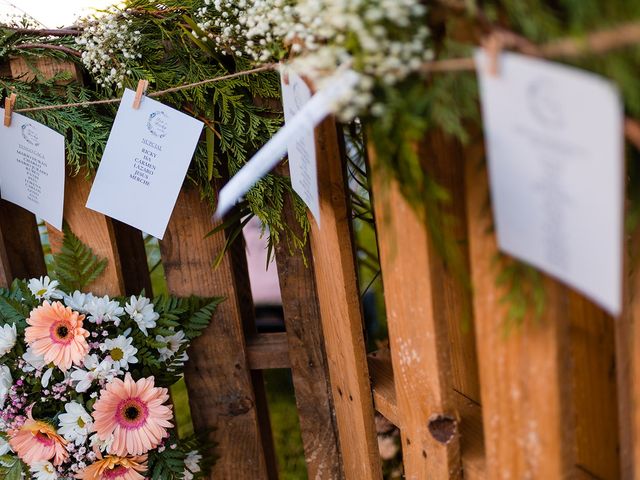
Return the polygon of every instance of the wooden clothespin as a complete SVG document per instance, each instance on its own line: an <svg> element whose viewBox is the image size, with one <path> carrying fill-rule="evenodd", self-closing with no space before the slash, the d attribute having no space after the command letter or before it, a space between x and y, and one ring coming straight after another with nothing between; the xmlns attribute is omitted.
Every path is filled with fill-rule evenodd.
<svg viewBox="0 0 640 480"><path fill-rule="evenodd" d="M144 95L145 95L149 84L148 80L139 80L134 100L133 105L132 104L133 109L139 109L143 94Z"/></svg>
<svg viewBox="0 0 640 480"><path fill-rule="evenodd" d="M11 118L13 110L16 100L16 94L12 93L10 96L5 98L4 126L8 128L11 124Z"/></svg>

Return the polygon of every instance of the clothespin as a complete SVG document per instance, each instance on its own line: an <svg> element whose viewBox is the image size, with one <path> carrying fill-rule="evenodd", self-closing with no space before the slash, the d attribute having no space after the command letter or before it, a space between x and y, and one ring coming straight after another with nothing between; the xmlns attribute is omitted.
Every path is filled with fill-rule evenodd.
<svg viewBox="0 0 640 480"><path fill-rule="evenodd" d="M483 42L487 57L487 65L488 73L492 76L499 76L499 58L504 46L505 38L497 32L492 34Z"/></svg>
<svg viewBox="0 0 640 480"><path fill-rule="evenodd" d="M16 100L16 94L12 93L10 96L5 98L4 127L9 127L11 124L11 119L12 113Z"/></svg>
<svg viewBox="0 0 640 480"><path fill-rule="evenodd" d="M137 109L141 106L140 105L142 99L142 96L145 95L149 84L148 80L139 80L134 100L133 105L132 104L133 109Z"/></svg>

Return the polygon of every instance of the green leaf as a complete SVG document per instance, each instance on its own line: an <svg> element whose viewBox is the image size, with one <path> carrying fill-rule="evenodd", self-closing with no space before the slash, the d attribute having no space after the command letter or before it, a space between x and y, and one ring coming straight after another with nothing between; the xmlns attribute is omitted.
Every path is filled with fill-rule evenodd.
<svg viewBox="0 0 640 480"><path fill-rule="evenodd" d="M91 283L103 272L107 265L107 260L100 258L73 233L68 225L63 226L64 235L62 249L58 254L54 254L52 265L53 277L59 281L62 288L71 292L75 290L81 290Z"/></svg>

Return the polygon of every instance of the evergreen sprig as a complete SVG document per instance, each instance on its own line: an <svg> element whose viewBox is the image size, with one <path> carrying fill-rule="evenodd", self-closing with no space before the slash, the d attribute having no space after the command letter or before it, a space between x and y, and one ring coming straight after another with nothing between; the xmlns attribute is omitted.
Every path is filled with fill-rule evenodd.
<svg viewBox="0 0 640 480"><path fill-rule="evenodd" d="M63 228L64 235L61 249L59 253L53 255L53 260L51 265L52 275L60 284L62 288L69 291L82 290L87 286L97 279L107 266L107 260L100 258L73 233L67 224Z"/></svg>

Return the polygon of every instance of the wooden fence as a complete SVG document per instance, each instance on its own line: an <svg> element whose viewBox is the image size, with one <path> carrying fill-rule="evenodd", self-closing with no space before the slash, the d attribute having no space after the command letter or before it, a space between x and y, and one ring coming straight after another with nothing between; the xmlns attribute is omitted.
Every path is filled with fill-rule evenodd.
<svg viewBox="0 0 640 480"><path fill-rule="evenodd" d="M423 219L405 202L398 185L379 173L374 151L370 151L373 197L391 348L375 352L366 352L351 226L350 209L339 132L333 119L326 119L316 130L322 229L314 225L305 252L309 265L282 245L276 250L286 333L257 333L243 244L237 242L216 270L211 264L227 240L228 231L204 238L213 226L211 212L194 189L184 186L160 249L169 291L176 295L226 296L207 331L193 344L185 377L195 429L213 429L218 457L211 479L270 479L278 477L262 371L275 368L291 368L309 478L362 480L383 478L374 422L376 410L399 428L406 479L489 479L640 478L640 419L639 392L640 334L634 332L636 314L640 316L637 276L628 271L626 308L621 318L613 319L587 300L549 278L544 278L547 301L542 318L527 318L522 326L505 333L506 306L501 300L505 290L496 284L496 250L481 136L466 147L435 131L418 146L425 166L453 195L446 212L457 220L455 235L472 278L473 293L462 285L436 251ZM65 219L80 238L109 261L109 268L91 289L113 295L151 290L142 235L136 230L84 208L91 183L82 176L67 178ZM0 206L0 284L6 285L12 278L42 275L46 269L34 215L3 201ZM60 234L49 229L52 247L59 248ZM284 206L288 224L297 229L290 206Z"/></svg>

